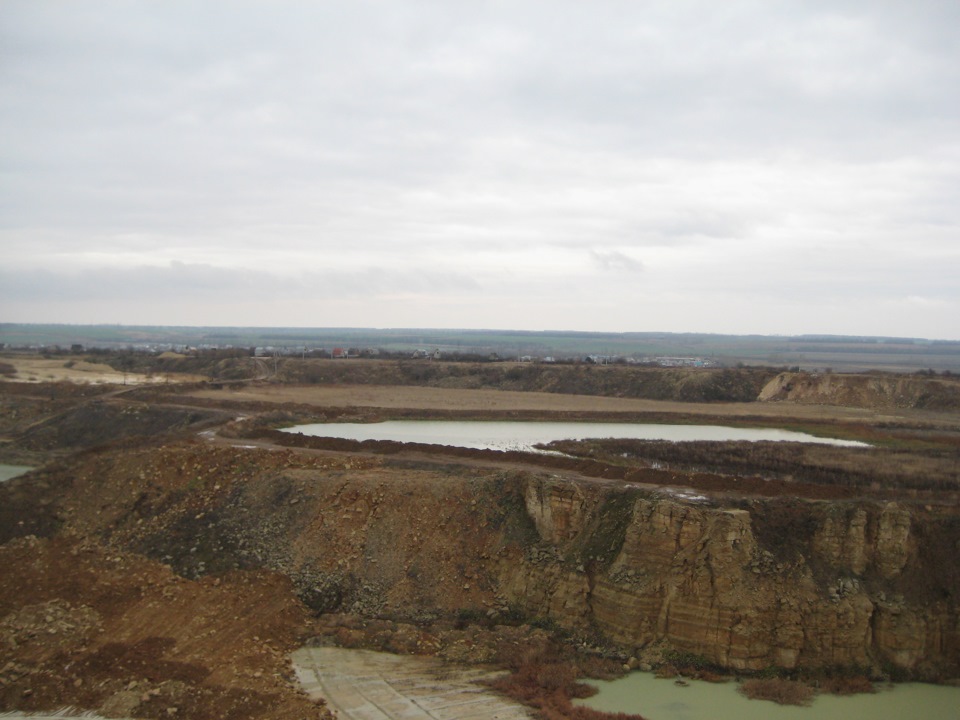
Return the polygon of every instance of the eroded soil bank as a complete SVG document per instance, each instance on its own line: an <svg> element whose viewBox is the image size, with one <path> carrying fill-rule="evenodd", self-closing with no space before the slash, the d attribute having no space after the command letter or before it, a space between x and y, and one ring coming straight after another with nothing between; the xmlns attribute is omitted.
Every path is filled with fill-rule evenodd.
<svg viewBox="0 0 960 720"><path fill-rule="evenodd" d="M422 413L424 408L337 407L243 399L241 390L78 388L58 384L3 387L0 455L39 469L0 485L0 704L0 708L103 707L130 717L322 717L326 711L299 692L285 654L311 638L470 662L497 660L506 648L543 648L537 632L578 657L609 658L617 666L653 666L673 658L745 672L777 666L788 671L853 671L883 677L946 680L960 676L960 519L956 504L957 419L949 413L887 408L815 412L808 407L803 424L839 422L852 438L869 437L879 450L871 455L838 449L770 455L751 447L698 447L677 455L662 447L592 444L570 449L580 456L533 461L529 455L303 439L274 431L285 422L349 416L376 417ZM517 406L508 413L542 418L544 411ZM755 406L796 408L790 398Z"/></svg>
<svg viewBox="0 0 960 720"><path fill-rule="evenodd" d="M690 498L677 483L633 483L476 466L393 463L384 458L233 447L196 442L89 453L75 460L67 473L55 468L6 483L17 486L34 481L48 490L28 500L45 505L48 519L35 530L77 533L163 561L188 578L263 567L290 577L301 599L316 612L344 611L417 620L468 613L541 618L584 638L592 635L628 655L660 640L729 668L861 666L878 673L901 671L936 680L956 675L959 645L956 591L960 584L956 563L942 548L960 548L960 527L954 507L856 499L823 503L790 498Z"/></svg>

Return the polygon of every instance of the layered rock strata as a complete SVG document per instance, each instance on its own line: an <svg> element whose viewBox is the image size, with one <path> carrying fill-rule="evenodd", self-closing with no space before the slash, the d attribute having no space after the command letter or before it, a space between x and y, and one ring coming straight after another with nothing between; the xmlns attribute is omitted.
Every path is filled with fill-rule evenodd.
<svg viewBox="0 0 960 720"><path fill-rule="evenodd" d="M955 561L941 557L960 543L960 528L952 512L887 503L803 503L796 501L752 502L733 508L626 489L575 496L564 482L530 479L526 486L527 506L540 535L539 552L527 554L519 568L500 568L506 596L533 614L546 616L577 630L596 630L621 645L640 647L661 640L729 668L754 670L769 666L904 668L931 676L948 668L955 673L960 646ZM929 561L939 555L943 562L931 567Z"/></svg>
<svg viewBox="0 0 960 720"><path fill-rule="evenodd" d="M316 612L334 611L415 619L442 616L544 619L586 637L615 644L630 654L660 641L733 669L856 666L933 678L960 676L960 515L955 507L867 501L817 502L786 498L722 501L619 483L456 466L392 466L383 460L238 449L172 446L84 456L72 467L29 479L33 494L14 493L20 480L8 481L10 496L45 508L48 525L151 555L190 578L237 568L269 567L291 576L301 596ZM28 522L20 532L38 532Z"/></svg>

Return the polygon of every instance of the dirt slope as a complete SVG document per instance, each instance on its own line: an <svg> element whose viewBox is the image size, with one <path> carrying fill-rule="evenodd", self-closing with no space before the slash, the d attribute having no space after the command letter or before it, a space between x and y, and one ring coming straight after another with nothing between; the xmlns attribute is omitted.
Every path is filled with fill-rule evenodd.
<svg viewBox="0 0 960 720"><path fill-rule="evenodd" d="M321 626L345 644L357 638L404 652L438 652L429 623L469 627L528 619L623 661L669 647L730 668L861 666L878 675L946 679L960 674L960 563L960 533L950 463L956 462L955 415L920 411L830 408L792 400L737 404L791 417L843 420L844 428L891 446L882 457L903 467L877 478L855 454L756 455L749 447L715 459L706 446L657 468L628 447L538 466L523 458L379 446L334 446L285 438L286 448L266 430L281 419L319 411L283 403L311 399L301 385L263 401L226 388L195 398L164 391L87 390L10 384L0 386L7 456L18 450L49 462L30 474L0 485L0 708L83 707L133 717L321 718L324 714L292 687L284 654ZM481 405L494 394L523 408L523 397L503 390L448 390L441 383L425 394L452 414L462 393ZM898 475L931 468L940 474L934 487L903 482ZM419 388L409 385L394 411L415 412ZM459 661L483 655L479 642L457 642ZM212 428L241 414L251 417L213 438ZM369 416L385 413L375 406L332 410ZM816 469L829 468L838 482L823 483ZM379 623L402 621L405 629L387 633ZM348 403L356 386L332 388ZM587 409L596 397L566 396ZM589 386L613 392L620 381ZM802 465L804 485L790 475Z"/></svg>
<svg viewBox="0 0 960 720"><path fill-rule="evenodd" d="M867 408L914 408L939 411L960 409L960 378L938 378L914 375L909 376L880 374L865 375L801 373L781 373L764 386L758 397L761 402L781 402Z"/></svg>
<svg viewBox="0 0 960 720"><path fill-rule="evenodd" d="M752 402L775 372L768 369L649 368L613 365L599 366L590 364L560 365L521 363L457 363L424 361L400 361L286 360L276 378L284 383L419 386L458 389L482 389L641 398L687 402Z"/></svg>
<svg viewBox="0 0 960 720"><path fill-rule="evenodd" d="M46 541L27 536L0 547L0 684L0 709L52 709L66 705L103 709L105 714L144 717L227 718L238 720L269 718L296 720L328 717L323 708L304 698L293 681L285 655L298 646L307 617L303 606L292 596L290 582L278 574L266 572L228 574L194 583L172 574L170 568L145 558L68 536Z"/></svg>
<svg viewBox="0 0 960 720"><path fill-rule="evenodd" d="M422 620L463 614L506 617L515 612L553 622L573 632L606 639L626 653L661 641L730 668L758 670L771 665L815 667L860 666L939 679L958 674L960 573L944 547L960 547L960 530L954 508L852 499L828 503L779 498L732 501L683 491L684 475L676 474L677 485L646 488L602 480L582 480L556 473L543 474L310 452L172 444L86 454L64 475L49 474L46 500L67 531L152 555L188 578L263 568L288 575L302 600L314 610Z"/></svg>

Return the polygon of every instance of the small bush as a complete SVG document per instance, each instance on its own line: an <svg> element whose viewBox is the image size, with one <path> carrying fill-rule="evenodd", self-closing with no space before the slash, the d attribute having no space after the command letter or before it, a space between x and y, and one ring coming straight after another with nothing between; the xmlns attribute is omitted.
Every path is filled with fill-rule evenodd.
<svg viewBox="0 0 960 720"><path fill-rule="evenodd" d="M703 670L698 675L697 679L707 682L719 684L728 682L731 679L727 676L710 670Z"/></svg>
<svg viewBox="0 0 960 720"><path fill-rule="evenodd" d="M840 676L828 678L820 681L820 691L837 695L850 695L876 692L872 683L867 677L862 676L842 677Z"/></svg>
<svg viewBox="0 0 960 720"><path fill-rule="evenodd" d="M671 664L667 663L658 667L655 673L655 677L659 679L668 679L675 678L679 674L677 668Z"/></svg>
<svg viewBox="0 0 960 720"><path fill-rule="evenodd" d="M540 720L643 720L642 716L619 713L606 713L571 704L571 698L586 698L594 693L594 688L577 682L578 672L575 663L555 660L556 652L545 652L546 648L521 654L520 661L512 673L494 680L490 685L496 690L535 709Z"/></svg>
<svg viewBox="0 0 960 720"><path fill-rule="evenodd" d="M737 690L750 699L768 700L784 705L794 705L805 706L811 703L816 691L812 687L800 682L777 678L772 679L752 679L743 682Z"/></svg>

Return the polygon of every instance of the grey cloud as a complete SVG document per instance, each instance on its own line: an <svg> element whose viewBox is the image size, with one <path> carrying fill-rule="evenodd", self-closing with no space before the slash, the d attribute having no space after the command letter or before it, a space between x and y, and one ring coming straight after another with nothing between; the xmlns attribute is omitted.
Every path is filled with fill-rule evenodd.
<svg viewBox="0 0 960 720"><path fill-rule="evenodd" d="M604 271L622 271L630 273L638 273L644 270L643 263L619 251L608 251L595 249L590 251L591 258L594 264Z"/></svg>
<svg viewBox="0 0 960 720"><path fill-rule="evenodd" d="M951 89L960 85L959 5L940 2L652 2L379 3L135 2L62 3L48 0L6 0L0 7L0 251L9 281L33 299L116 297L149 288L203 298L222 294L296 300L318 286L362 302L359 286L445 297L491 290L491 279L472 269L477 247L502 255L519 288L542 268L513 262L516 247L542 247L544 264L563 265L570 253L588 254L581 283L628 270L642 256L646 285L682 266L721 263L715 272L736 275L745 257L800 255L831 232L876 238L871 251L883 269L854 268L818 276L823 292L922 295L923 272L940 288L939 274L919 263L908 279L891 283L900 264L889 248L899 242L930 255L931 266L960 274L950 243L958 224L960 99ZM102 256L114 254L133 269L120 276L102 268ZM742 274L742 293L763 287L763 280ZM519 290L507 287L502 296L517 303ZM21 277L36 277L40 289L27 288Z"/></svg>
<svg viewBox="0 0 960 720"><path fill-rule="evenodd" d="M11 304L43 299L64 303L97 300L119 303L130 300L145 301L160 305L167 301L218 302L297 300L315 300L320 298L365 297L373 298L400 292L430 293L439 291L478 292L481 288L479 281L467 275L426 271L413 273L373 267L351 272L342 272L307 269L291 277L253 270L241 270L207 265L172 262L165 266L147 266L124 268L93 268L74 273L39 270L17 273L0 270L0 298Z"/></svg>

